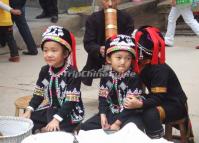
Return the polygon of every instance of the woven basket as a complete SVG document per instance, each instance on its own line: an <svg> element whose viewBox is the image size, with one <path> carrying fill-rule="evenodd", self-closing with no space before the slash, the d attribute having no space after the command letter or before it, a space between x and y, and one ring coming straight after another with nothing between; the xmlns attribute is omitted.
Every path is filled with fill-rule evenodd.
<svg viewBox="0 0 199 143"><path fill-rule="evenodd" d="M4 116L0 116L0 133L4 136L0 136L0 143L21 143L22 140L26 137L30 135L31 135L32 131L31 131L33 127L33 122L29 119L27 119L19 117Z"/></svg>

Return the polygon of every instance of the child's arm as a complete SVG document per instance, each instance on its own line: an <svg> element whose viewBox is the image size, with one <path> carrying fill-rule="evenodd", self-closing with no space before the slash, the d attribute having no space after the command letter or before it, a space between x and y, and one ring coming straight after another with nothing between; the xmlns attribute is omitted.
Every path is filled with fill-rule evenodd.
<svg viewBox="0 0 199 143"><path fill-rule="evenodd" d="M10 12L14 15L21 15L21 11L20 10L11 8L10 6L5 4L1 1L0 2L0 8L6 11Z"/></svg>
<svg viewBox="0 0 199 143"><path fill-rule="evenodd" d="M22 116L22 117L29 118L30 118L32 111L33 113L35 109L41 104L44 99L44 88L43 88L44 86L42 82L45 76L48 71L49 70L45 67L42 67L41 72L40 70L39 76L37 81L36 86L34 90L33 96L30 102L29 101L29 106L27 107L25 112Z"/></svg>
<svg viewBox="0 0 199 143"><path fill-rule="evenodd" d="M142 102L143 86L141 80L138 76L139 75L135 75L135 77L134 77L129 81L128 85L128 89L126 97L124 101L124 107L127 109L132 109L141 108L142 106ZM135 101L137 102L134 102Z"/></svg>
<svg viewBox="0 0 199 143"><path fill-rule="evenodd" d="M101 125L103 129L108 129L110 126L107 119L106 115L108 108L109 110L109 105L107 101L107 99L109 92L108 87L106 87L106 80L107 82L106 78L101 78L100 83L99 96L98 101L99 99L99 111L101 118Z"/></svg>
<svg viewBox="0 0 199 143"><path fill-rule="evenodd" d="M122 122L123 123L127 120L128 120L129 117L135 114L138 114L136 113L141 111L137 109L141 107L139 107L133 103L131 102L129 102L129 98L133 98L140 103L142 103L141 99L140 98L143 91L142 91L143 89L142 84L140 79L137 75L133 75L135 76L129 78L128 83L125 84L128 86L128 87L126 95L126 99L125 97L123 104L124 108L122 112L121 111L118 117L118 120Z"/></svg>

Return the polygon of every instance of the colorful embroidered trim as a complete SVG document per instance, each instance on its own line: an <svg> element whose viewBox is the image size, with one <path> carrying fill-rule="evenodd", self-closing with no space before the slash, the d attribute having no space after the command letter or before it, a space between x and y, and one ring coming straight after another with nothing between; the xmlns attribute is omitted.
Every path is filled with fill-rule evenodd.
<svg viewBox="0 0 199 143"><path fill-rule="evenodd" d="M38 96L43 96L44 94L44 89L39 87L35 87L33 94L37 95Z"/></svg>
<svg viewBox="0 0 199 143"><path fill-rule="evenodd" d="M43 37L42 42L46 40L52 40L62 44L68 48L69 52L71 51L71 47L69 43L63 39L59 37L55 36L44 36L44 39Z"/></svg>
<svg viewBox="0 0 199 143"><path fill-rule="evenodd" d="M75 94L69 94L65 96L65 101L68 101L79 102L79 98L80 99L79 95Z"/></svg>
<svg viewBox="0 0 199 143"><path fill-rule="evenodd" d="M133 48L125 46L112 46L114 47L110 47L107 51L107 55L108 54L115 51L121 51L122 50L127 51L133 54L134 57L135 55L135 50Z"/></svg>
<svg viewBox="0 0 199 143"><path fill-rule="evenodd" d="M167 92L167 88L165 87L153 87L155 88L151 88L151 92L154 93L166 93Z"/></svg>
<svg viewBox="0 0 199 143"><path fill-rule="evenodd" d="M103 97L107 98L109 93L108 89L106 88L102 88L104 87L100 88L99 92L99 96L102 97Z"/></svg>
<svg viewBox="0 0 199 143"><path fill-rule="evenodd" d="M61 97L61 93L58 81L58 78L65 73L69 66L68 62L67 64L66 62L65 65L56 75L53 71L51 66L49 69L49 73L51 76L49 85L50 99L49 98L50 102L50 105L52 105L52 95L53 97L52 92L52 86L54 79L55 81L55 83L56 95L60 105L64 104L63 103L63 99Z"/></svg>

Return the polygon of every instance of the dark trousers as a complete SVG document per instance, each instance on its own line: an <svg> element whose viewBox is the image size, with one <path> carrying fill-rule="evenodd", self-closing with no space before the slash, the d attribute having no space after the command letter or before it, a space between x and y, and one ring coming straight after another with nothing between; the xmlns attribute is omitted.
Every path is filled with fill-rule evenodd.
<svg viewBox="0 0 199 143"><path fill-rule="evenodd" d="M13 30L12 26L0 26L0 35L3 35L4 36L4 40L8 45L10 51L10 55L11 57L18 56L19 56L17 47L16 42L13 35Z"/></svg>
<svg viewBox="0 0 199 143"><path fill-rule="evenodd" d="M37 52L37 47L31 33L25 17L25 7L19 9L22 11L22 15L18 16L12 15L12 18L13 20L16 24L21 35L23 39L26 44L27 48L30 53L37 53L38 51Z"/></svg>
<svg viewBox="0 0 199 143"><path fill-rule="evenodd" d="M166 105L166 103L161 106L164 108L166 115L165 122L169 122L178 120L188 116L187 110L185 105L187 104L185 103L177 103L179 104L175 103L171 104L172 103L167 103Z"/></svg>
<svg viewBox="0 0 199 143"><path fill-rule="evenodd" d="M103 128L101 126L101 120L100 115L99 113L95 115L83 123L81 125L81 129L84 130L88 130L99 129ZM121 128L128 123L131 122L135 123L139 129L143 130L144 128L144 126L142 120L141 114L137 114L137 115L130 116L123 124L122 122ZM118 115L114 114L113 114L110 112L109 112L106 114L108 122L110 125L114 123L118 118Z"/></svg>
<svg viewBox="0 0 199 143"><path fill-rule="evenodd" d="M158 111L157 108L151 108L143 110L143 112L142 116L143 122L145 126L145 131L148 136L152 138L159 138L163 136L164 134L164 130L162 124L160 120L160 116Z"/></svg>
<svg viewBox="0 0 199 143"><path fill-rule="evenodd" d="M40 5L42 8L44 13L49 16L57 16L58 15L57 0L39 0Z"/></svg>
<svg viewBox="0 0 199 143"><path fill-rule="evenodd" d="M34 124L33 131L34 134L37 129L40 129L44 127L53 119L53 115L55 115L57 113L58 109L54 107L52 107L38 111L32 112L31 117L32 122L33 121ZM69 118L65 119L63 119L63 121L59 123L60 130L68 132L73 132L74 130L79 124L72 124Z"/></svg>

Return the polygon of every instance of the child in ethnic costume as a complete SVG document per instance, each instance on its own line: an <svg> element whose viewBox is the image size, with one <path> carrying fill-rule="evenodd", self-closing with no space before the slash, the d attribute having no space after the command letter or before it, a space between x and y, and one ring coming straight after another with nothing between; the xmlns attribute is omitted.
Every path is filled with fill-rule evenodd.
<svg viewBox="0 0 199 143"><path fill-rule="evenodd" d="M76 64L75 53L75 40L73 35L67 30L62 27L56 26L49 26L43 35L41 47L43 51L44 59L48 65L42 67L37 81L35 90L33 96L25 113L23 116L29 118L33 120L34 124L33 132L38 129L42 128L48 131L65 130L63 131L72 132L73 130L83 119L84 112L80 89L80 82L79 78L72 77L77 70ZM41 104L44 99L48 101L46 105ZM71 59L72 66L69 62L69 57L71 55Z"/></svg>
<svg viewBox="0 0 199 143"><path fill-rule="evenodd" d="M138 43L137 56L136 60L139 64L140 71L139 74L142 81L148 90L149 92L146 97L146 99L141 102L135 98L129 98L130 103L125 105L126 108L130 109L143 108L144 110L148 109L152 107L157 107L157 111L158 115L153 116L151 122L145 118L145 114L144 113L143 121L146 127L146 128L150 129L157 128L157 129L162 127L154 126L155 121L158 124L159 121L168 122L175 121L188 116L186 106L187 98L174 71L172 70L170 66L165 63L165 44L164 39L159 30L153 27L147 26L139 29L136 34L135 37L136 42ZM150 130L146 130L147 134L152 137L155 137L155 133Z"/></svg>
<svg viewBox="0 0 199 143"><path fill-rule="evenodd" d="M100 84L99 95L99 113L91 118L81 125L81 128L84 130L98 129L102 128L105 129L118 130L128 122L135 122L138 126L138 127L142 128L141 115L142 110L126 109L124 107L124 103L126 96L135 96L141 100L142 89L142 85L140 81L138 76L133 72L132 67L133 60L135 57L135 52L134 48L135 44L133 39L131 37L124 35L118 35L108 39L105 45L105 50L106 60L109 65L113 68L109 71L107 76L101 78Z"/></svg>

